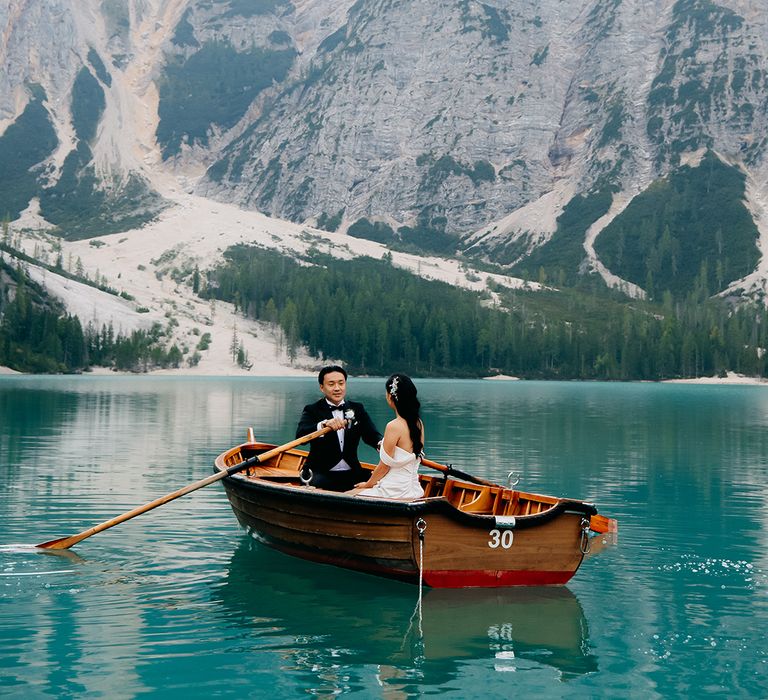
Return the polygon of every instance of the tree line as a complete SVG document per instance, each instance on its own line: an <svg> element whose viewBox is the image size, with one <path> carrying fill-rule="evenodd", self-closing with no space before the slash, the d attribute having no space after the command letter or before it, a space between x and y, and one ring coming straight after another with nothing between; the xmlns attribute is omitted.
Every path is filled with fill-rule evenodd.
<svg viewBox="0 0 768 700"><path fill-rule="evenodd" d="M489 293L479 294L416 276L392 266L391 259L360 258L347 261L316 255L302 262L264 249L241 246L226 251L224 264L194 279L203 296L232 302L243 315L278 324L290 357L295 359L302 345L318 358L343 361L353 372L379 375L401 370L419 376L482 376L499 373L529 378L562 379L651 380L716 375L731 370L751 376L765 376L768 321L766 310L758 305L733 306L709 297L701 287L681 301L667 293L661 303L629 301L604 289L531 292L495 287L496 305L492 305ZM179 365L185 358L177 346L165 347L168 337L160 325L126 334L115 333L111 326L83 326L26 276L21 266L12 267L0 259L0 364L25 372L81 372L98 365L132 372Z"/></svg>
<svg viewBox="0 0 768 700"><path fill-rule="evenodd" d="M225 263L209 273L201 294L234 303L244 315L276 323L281 326L290 356L294 357L301 344L321 358L342 360L355 372L371 374L405 371L424 376L478 376L501 373L530 378L566 379L653 380L713 375L731 370L755 376L765 375L766 310L750 304L733 309L724 302L690 294L685 300L676 301L668 294L662 303L628 302L606 291L601 293L566 290L558 292L526 292L497 289L503 307L493 308L487 297L435 281L423 279L392 266L389 260L362 258L346 261L316 254L307 264L267 250L238 245L225 253Z"/></svg>

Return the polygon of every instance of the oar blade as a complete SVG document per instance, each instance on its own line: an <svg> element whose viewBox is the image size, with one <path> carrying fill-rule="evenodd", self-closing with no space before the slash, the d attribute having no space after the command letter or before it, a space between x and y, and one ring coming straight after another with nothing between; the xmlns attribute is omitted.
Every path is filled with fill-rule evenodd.
<svg viewBox="0 0 768 700"><path fill-rule="evenodd" d="M63 537L35 545L37 548L48 549L68 549L78 542L79 540L74 537Z"/></svg>
<svg viewBox="0 0 768 700"><path fill-rule="evenodd" d="M618 529L618 520L597 514L590 516L590 524L589 526L592 531L603 534L610 533L617 533Z"/></svg>

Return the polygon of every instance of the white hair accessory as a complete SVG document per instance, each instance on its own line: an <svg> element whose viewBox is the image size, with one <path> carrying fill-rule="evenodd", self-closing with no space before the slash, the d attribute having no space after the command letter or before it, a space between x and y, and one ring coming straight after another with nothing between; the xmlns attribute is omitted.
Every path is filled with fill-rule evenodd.
<svg viewBox="0 0 768 700"><path fill-rule="evenodd" d="M393 399L397 400L397 394L399 377L393 377L392 383L390 387L390 391L389 392Z"/></svg>

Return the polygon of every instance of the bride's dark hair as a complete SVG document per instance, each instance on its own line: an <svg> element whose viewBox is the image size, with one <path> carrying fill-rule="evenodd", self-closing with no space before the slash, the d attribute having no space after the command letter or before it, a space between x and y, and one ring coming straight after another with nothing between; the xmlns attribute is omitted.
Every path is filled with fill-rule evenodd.
<svg viewBox="0 0 768 700"><path fill-rule="evenodd" d="M393 401L399 415L406 421L413 444L413 453L421 456L424 447L423 443L422 422L420 416L420 403L417 397L417 391L413 382L408 376L401 374L394 374L385 382L386 389Z"/></svg>

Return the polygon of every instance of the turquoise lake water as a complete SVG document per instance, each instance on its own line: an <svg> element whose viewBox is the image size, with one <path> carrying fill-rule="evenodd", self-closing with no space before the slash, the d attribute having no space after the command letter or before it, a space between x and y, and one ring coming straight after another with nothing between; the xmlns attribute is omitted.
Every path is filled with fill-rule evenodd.
<svg viewBox="0 0 768 700"><path fill-rule="evenodd" d="M319 397L314 379L106 377L0 377L0 698L302 698L517 697L630 698L768 697L768 579L768 387L417 380L426 424L428 457L501 482L515 468L525 490L586 499L620 522L618 542L588 557L568 587L424 592L421 637L414 619L417 587L296 560L263 548L239 529L220 484L215 484L79 543L66 554L39 553L24 546L75 533L209 475L215 455L244 439L249 425L262 440L279 443L291 440L302 405ZM348 397L363 400L381 429L391 415L383 400L383 380L352 378Z"/></svg>

